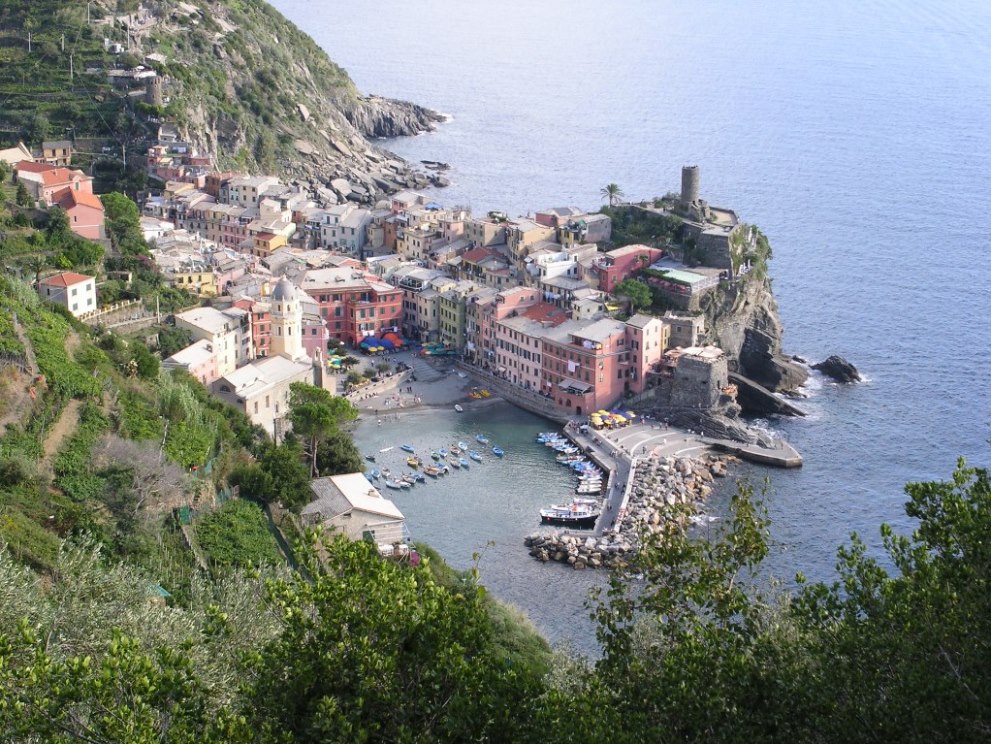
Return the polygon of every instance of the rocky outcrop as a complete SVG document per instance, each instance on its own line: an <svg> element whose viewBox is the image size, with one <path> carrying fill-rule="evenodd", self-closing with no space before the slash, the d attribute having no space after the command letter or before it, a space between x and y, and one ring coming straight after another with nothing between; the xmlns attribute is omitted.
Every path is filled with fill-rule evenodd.
<svg viewBox="0 0 991 744"><path fill-rule="evenodd" d="M444 121L444 116L413 103L374 96L360 99L359 105L345 108L343 112L348 121L365 137L384 138L414 135L434 129L436 124Z"/></svg>
<svg viewBox="0 0 991 744"><path fill-rule="evenodd" d="M808 370L781 352L783 330L776 301L772 293L769 280L750 277L727 287L719 287L704 299L702 308L706 315L708 340L724 349L731 359L731 369L773 392L793 392L808 379Z"/></svg>
<svg viewBox="0 0 991 744"><path fill-rule="evenodd" d="M805 412L790 402L779 397L766 388L743 376L730 373L730 381L737 385L738 392L737 401L748 414L760 416L773 415L804 416Z"/></svg>
<svg viewBox="0 0 991 744"><path fill-rule="evenodd" d="M838 382L843 383L849 383L861 381L861 376L855 366L842 357L835 355L831 355L826 359L816 364L812 365L812 368L822 372Z"/></svg>

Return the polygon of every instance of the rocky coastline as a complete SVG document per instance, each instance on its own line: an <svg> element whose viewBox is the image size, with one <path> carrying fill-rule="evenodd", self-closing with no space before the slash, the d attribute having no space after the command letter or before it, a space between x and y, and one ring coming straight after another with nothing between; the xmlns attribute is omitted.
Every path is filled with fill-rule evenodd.
<svg viewBox="0 0 991 744"><path fill-rule="evenodd" d="M698 458L645 456L638 459L634 466L623 507L619 513L616 528L600 535L578 533L565 530L542 530L524 537L524 543L532 557L541 562L556 562L570 565L576 570L600 568L619 568L625 566L640 548L640 536L660 531L663 521L669 518L668 508L679 503L700 507L711 494L713 481L728 475L728 464L736 458L708 454Z"/></svg>

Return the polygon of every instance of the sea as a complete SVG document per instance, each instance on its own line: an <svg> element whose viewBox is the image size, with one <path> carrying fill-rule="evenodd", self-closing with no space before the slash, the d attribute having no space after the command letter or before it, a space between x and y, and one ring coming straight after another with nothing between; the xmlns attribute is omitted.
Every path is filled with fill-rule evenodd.
<svg viewBox="0 0 991 744"><path fill-rule="evenodd" d="M616 182L629 199L651 198L679 188L681 165L700 166L702 198L762 227L774 247L771 274L785 329L784 348L813 362L838 353L854 363L866 378L862 384L842 387L814 374L806 388L806 418L756 422L787 437L806 459L794 472L742 467L737 474L767 483L773 546L768 569L787 583L798 571L813 579L835 580L835 551L855 531L878 553L881 522L908 533L914 525L904 514L905 482L949 477L959 456L980 467L991 462L991 75L991 4L983 0L839 0L829 3L760 0L676 2L668 0L506 0L470 3L436 0L321 5L317 13L309 0L273 0L272 4L312 36L365 92L411 100L449 115L436 132L379 143L407 159L449 162L451 186L435 194L442 203L520 215L559 205L598 209L602 186ZM560 485L560 474L531 441L547 424L508 406L490 409L486 420L468 421L444 410L382 427L367 421L357 432L362 446L395 446L405 437L440 442L490 424L508 450L506 462L486 464L436 488L397 496L416 536L431 541L454 566L477 565L489 591L523 608L550 639L595 652L584 596L605 579L599 574L537 564L524 553L521 537L534 527L533 509ZM725 495L711 503L715 518L725 509Z"/></svg>

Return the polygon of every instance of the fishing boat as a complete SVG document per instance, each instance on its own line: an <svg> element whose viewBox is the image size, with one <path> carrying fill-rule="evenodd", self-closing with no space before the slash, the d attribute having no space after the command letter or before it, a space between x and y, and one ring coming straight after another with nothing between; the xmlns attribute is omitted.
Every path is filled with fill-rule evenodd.
<svg viewBox="0 0 991 744"><path fill-rule="evenodd" d="M456 469L460 469L461 467L460 462L457 458L451 457L447 460L450 466Z"/></svg>
<svg viewBox="0 0 991 744"><path fill-rule="evenodd" d="M449 454L449 451L445 448L439 448L438 452L441 458L447 458Z"/></svg>
<svg viewBox="0 0 991 744"><path fill-rule="evenodd" d="M469 446L466 442L459 440L457 443L458 448L463 452L467 452L469 447Z"/></svg>
<svg viewBox="0 0 991 744"><path fill-rule="evenodd" d="M416 483L416 479L410 474L404 474L400 480L401 483L405 483L411 486Z"/></svg>
<svg viewBox="0 0 991 744"><path fill-rule="evenodd" d="M460 404L455 404L454 406L454 410L459 413L463 413L464 409Z"/></svg>
<svg viewBox="0 0 991 744"><path fill-rule="evenodd" d="M489 444L489 439L482 434L478 433L475 438L478 443L485 445Z"/></svg>
<svg viewBox="0 0 991 744"><path fill-rule="evenodd" d="M387 488L395 490L401 490L403 487L399 481L387 480L385 484Z"/></svg>
<svg viewBox="0 0 991 744"><path fill-rule="evenodd" d="M592 494L601 493L602 489L601 483L597 484L581 484L574 490L578 494Z"/></svg>
<svg viewBox="0 0 991 744"><path fill-rule="evenodd" d="M455 455L459 455L462 453L462 449L456 445L453 444L448 447L450 454Z"/></svg>
<svg viewBox="0 0 991 744"><path fill-rule="evenodd" d="M371 462L375 462L376 458L376 456L372 454L368 454L364 456L366 460Z"/></svg>
<svg viewBox="0 0 991 744"><path fill-rule="evenodd" d="M439 463L437 466L440 472L440 475L446 475L450 473L450 469L447 465L443 463Z"/></svg>
<svg viewBox="0 0 991 744"><path fill-rule="evenodd" d="M391 446L379 450L380 453L385 453L390 451L395 448Z"/></svg>
<svg viewBox="0 0 991 744"><path fill-rule="evenodd" d="M369 473L372 479L377 480L381 477L381 472L377 469L373 468Z"/></svg>
<svg viewBox="0 0 991 744"><path fill-rule="evenodd" d="M472 450L468 454L471 459L477 462L482 462L482 456L478 451Z"/></svg>
<svg viewBox="0 0 991 744"><path fill-rule="evenodd" d="M467 469L471 466L469 460L463 457L459 457L459 463L462 469Z"/></svg>
<svg viewBox="0 0 991 744"><path fill-rule="evenodd" d="M591 504L584 500L577 499L568 504L550 506L539 511L542 523L559 525L576 528L590 528L594 526L601 512L597 503Z"/></svg>
<svg viewBox="0 0 991 744"><path fill-rule="evenodd" d="M429 465L424 468L423 472L427 475L433 478L437 478L441 473L440 469L433 465Z"/></svg>
<svg viewBox="0 0 991 744"><path fill-rule="evenodd" d="M414 456L410 456L412 457L407 458L406 463L412 468L418 468L421 464L420 459Z"/></svg>
<svg viewBox="0 0 991 744"><path fill-rule="evenodd" d="M494 455L500 458L504 456L505 452L503 449L497 446L492 446L491 450Z"/></svg>
<svg viewBox="0 0 991 744"><path fill-rule="evenodd" d="M431 451L430 456L434 461L440 460L440 454L436 451Z"/></svg>
<svg viewBox="0 0 991 744"><path fill-rule="evenodd" d="M399 447L404 451L410 453L414 453L415 451L413 445L409 444L403 444Z"/></svg>

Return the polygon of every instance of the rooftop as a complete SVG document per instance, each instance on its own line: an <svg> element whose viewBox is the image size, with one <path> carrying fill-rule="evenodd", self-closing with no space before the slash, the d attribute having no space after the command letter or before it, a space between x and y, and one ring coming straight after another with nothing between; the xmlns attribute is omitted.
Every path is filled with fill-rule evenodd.
<svg viewBox="0 0 991 744"><path fill-rule="evenodd" d="M228 385L235 394L246 399L255 397L273 386L292 380L298 375L313 370L309 360L297 361L281 356L270 356L241 367L219 380L218 385Z"/></svg>
<svg viewBox="0 0 991 744"><path fill-rule="evenodd" d="M76 285L86 281L92 280L94 277L71 272L62 272L45 278L39 281L40 285L64 287L68 287Z"/></svg>
<svg viewBox="0 0 991 744"><path fill-rule="evenodd" d="M316 514L322 519L330 519L356 509L362 511L403 521L404 515L392 501L383 497L369 482L361 472L320 478L311 481L310 488L316 498L301 510L301 515Z"/></svg>

